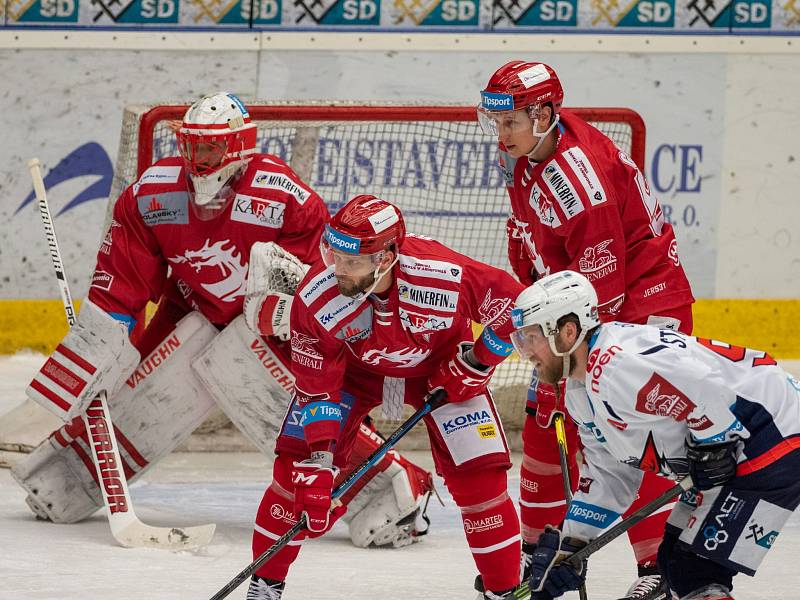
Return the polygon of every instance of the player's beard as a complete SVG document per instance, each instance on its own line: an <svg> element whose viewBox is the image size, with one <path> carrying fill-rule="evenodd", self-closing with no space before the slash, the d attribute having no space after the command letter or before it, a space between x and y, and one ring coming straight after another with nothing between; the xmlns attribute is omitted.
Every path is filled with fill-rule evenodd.
<svg viewBox="0 0 800 600"><path fill-rule="evenodd" d="M348 277L344 279L337 275L337 286L340 293L347 297L354 297L367 290L374 284L375 280L374 272L359 279L357 279Z"/></svg>
<svg viewBox="0 0 800 600"><path fill-rule="evenodd" d="M546 363L540 363L537 370L540 381L550 385L554 385L560 381L563 377L563 357L554 355ZM571 355L568 359L569 363L567 376L573 372L576 364Z"/></svg>

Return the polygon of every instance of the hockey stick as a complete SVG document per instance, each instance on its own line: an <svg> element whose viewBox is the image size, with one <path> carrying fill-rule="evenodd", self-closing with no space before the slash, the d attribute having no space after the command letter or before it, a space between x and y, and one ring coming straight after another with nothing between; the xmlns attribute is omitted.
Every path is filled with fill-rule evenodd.
<svg viewBox="0 0 800 600"><path fill-rule="evenodd" d="M554 423L556 431L557 443L559 448L560 462L564 487L565 499L568 507L572 499L572 488L570 478L568 462L568 452L566 435L564 417L563 413L556 413L554 419ZM580 600L588 600L585 581L579 589L579 596Z"/></svg>
<svg viewBox="0 0 800 600"><path fill-rule="evenodd" d="M215 530L215 524L181 528L148 526L140 521L134 512L113 425L107 404L106 392L101 392L90 404L84 418L85 425L100 490L107 513L112 536L124 547L149 547L173 550L182 550L208 545ZM58 244L47 201L45 188L38 158L32 158L28 164L50 251L68 324L72 327L75 321L75 311L64 269Z"/></svg>
<svg viewBox="0 0 800 600"><path fill-rule="evenodd" d="M371 467L382 459L397 443L404 436L426 415L443 403L445 398L445 393L443 389L437 389L426 398L422 406L403 423L355 470L348 475L333 491L331 495L333 501L346 493ZM227 584L212 596L210 600L220 600L226 597L239 586L242 582L253 574L306 528L305 516L301 516L295 525L290 529L249 565L239 573Z"/></svg>
<svg viewBox="0 0 800 600"><path fill-rule="evenodd" d="M576 552L565 559L574 567L578 567L582 561L601 549L625 532L662 507L669 503L682 493L690 489L693 485L692 477L686 476L682 480L650 502L619 522ZM513 593L513 599L518 600L526 600L530 599L531 591L528 582L524 582Z"/></svg>

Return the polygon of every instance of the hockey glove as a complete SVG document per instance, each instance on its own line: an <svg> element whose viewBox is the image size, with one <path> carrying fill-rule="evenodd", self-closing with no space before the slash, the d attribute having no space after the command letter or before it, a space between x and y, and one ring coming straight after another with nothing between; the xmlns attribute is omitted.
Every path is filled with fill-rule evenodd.
<svg viewBox="0 0 800 600"><path fill-rule="evenodd" d="M246 299L244 309L246 322L251 329L263 336L274 336L285 342L290 336L290 315L293 297L280 292L273 292L259 298Z"/></svg>
<svg viewBox="0 0 800 600"><path fill-rule="evenodd" d="M428 385L430 391L442 388L446 391L448 401L456 403L465 401L483 393L492 374L494 369L479 363L472 353L473 343L461 342L453 358L442 362L435 373L430 377Z"/></svg>
<svg viewBox="0 0 800 600"><path fill-rule="evenodd" d="M566 417L566 413L564 405L565 384L565 380L558 382L559 388L559 394L557 397L554 385L544 383L540 381L535 389L536 417L536 422L538 426L546 429L551 425L555 415L559 413Z"/></svg>
<svg viewBox="0 0 800 600"><path fill-rule="evenodd" d="M518 230L512 219L508 219L506 229L508 244L507 250L509 262L514 272L521 283L527 286L533 284L536 279L536 274L535 269L524 245Z"/></svg>
<svg viewBox="0 0 800 600"><path fill-rule="evenodd" d="M534 593L531 597L535 600L551 597L556 598L569 591L578 590L585 581L587 566L587 560L582 561L580 567L576 570L570 563L562 562L566 558L585 546L587 542L576 538L564 537L559 529L547 526L539 538L533 554L529 584Z"/></svg>
<svg viewBox="0 0 800 600"><path fill-rule="evenodd" d="M312 458L299 462L295 462L292 477L294 489L294 515L306 515L306 525L311 537L316 537L325 533L340 515L344 512L345 508L341 505L332 510L331 495L335 478L338 473L338 469L332 466L332 452L314 452Z"/></svg>
<svg viewBox="0 0 800 600"><path fill-rule="evenodd" d="M724 484L736 475L737 462L740 440L736 438L721 443L705 444L699 444L690 437L686 442L689 473L696 489L703 491Z"/></svg>

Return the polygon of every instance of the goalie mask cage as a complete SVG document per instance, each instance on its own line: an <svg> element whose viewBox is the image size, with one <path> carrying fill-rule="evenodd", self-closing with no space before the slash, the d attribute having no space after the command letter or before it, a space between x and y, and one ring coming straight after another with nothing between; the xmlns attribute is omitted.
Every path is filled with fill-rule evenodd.
<svg viewBox="0 0 800 600"><path fill-rule="evenodd" d="M325 200L332 214L355 194L371 193L397 204L402 209L409 232L430 236L471 257L508 270L505 225L510 209L503 175L497 163L497 142L478 127L475 105L463 105L260 101L245 103L258 130L257 151L281 156ZM173 129L188 108L186 103L126 107L107 220L117 197L155 161L178 153ZM645 124L637 112L622 108L572 108L573 112L605 133L644 170ZM513 430L522 428L530 367L513 357L498 368L491 384L504 426ZM519 436L509 436L509 441L517 446Z"/></svg>

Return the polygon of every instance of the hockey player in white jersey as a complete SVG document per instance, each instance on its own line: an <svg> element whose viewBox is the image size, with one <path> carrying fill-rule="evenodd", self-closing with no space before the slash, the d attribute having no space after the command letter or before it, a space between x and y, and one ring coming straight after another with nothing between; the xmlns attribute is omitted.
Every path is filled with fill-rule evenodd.
<svg viewBox="0 0 800 600"><path fill-rule="evenodd" d="M695 485L672 510L658 555L658 566L674 597L683 600L732 600L733 578L738 572L753 575L800 500L800 382L777 366L767 353L651 326L614 322L601 324L597 314L597 294L587 279L576 272L564 271L539 280L519 295L512 317L516 329L512 341L522 357L534 363L544 381L551 383L568 376L566 406L579 427L584 454L580 483L561 530L549 526L541 536L534 554L530 583L534 599L555 597L578 588L585 578L586 562L578 570L560 561L596 537L622 514L631 502L645 470L674 479L690 474Z"/></svg>

